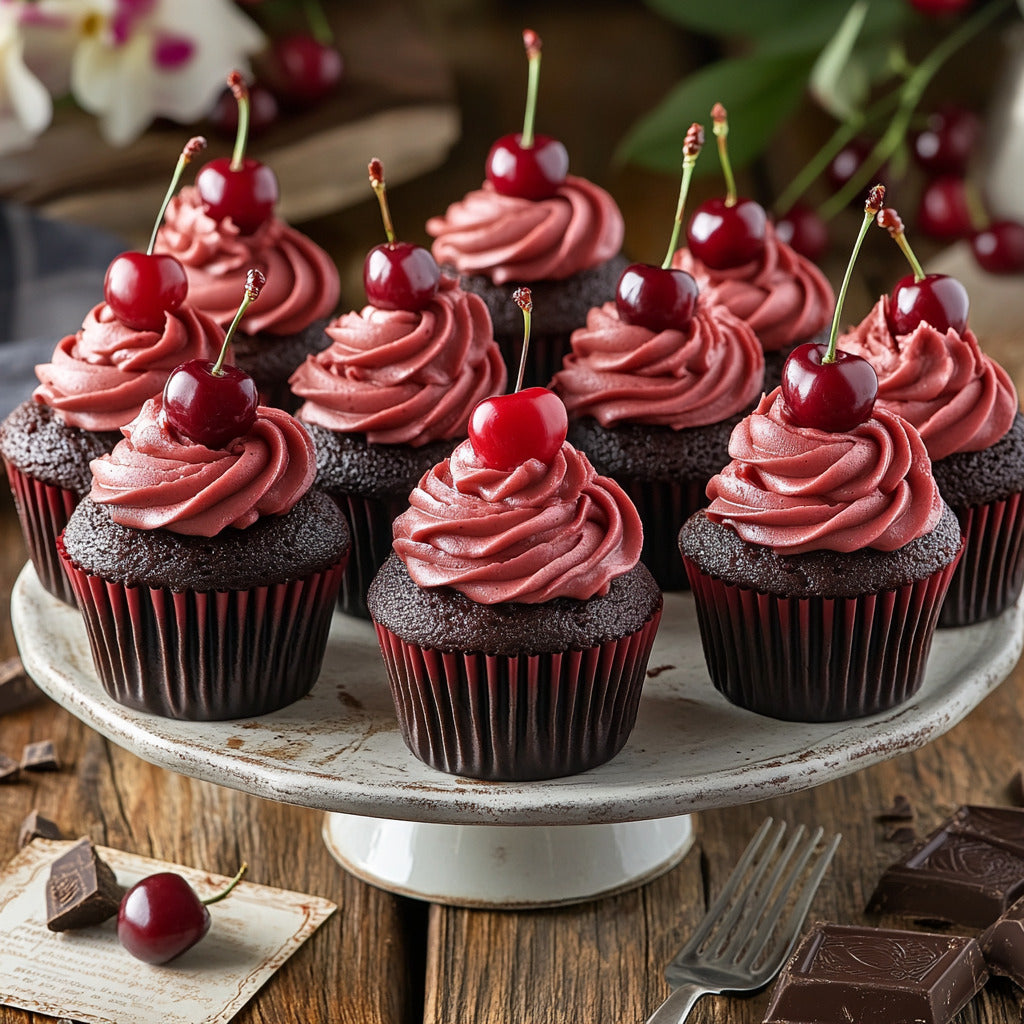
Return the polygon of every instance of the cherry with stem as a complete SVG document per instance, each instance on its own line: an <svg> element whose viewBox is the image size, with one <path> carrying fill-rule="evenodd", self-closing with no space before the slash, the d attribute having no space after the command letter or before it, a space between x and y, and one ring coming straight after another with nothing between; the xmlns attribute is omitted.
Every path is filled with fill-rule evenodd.
<svg viewBox="0 0 1024 1024"><path fill-rule="evenodd" d="M190 360L178 366L170 375L164 387L162 409L163 420L178 436L211 449L225 448L232 440L247 433L256 421L259 402L258 390L251 376L237 367L225 362L229 345L247 309L258 297L267 280L259 270L250 269L247 274L243 299L235 316L227 331L216 363L200 359Z"/></svg>
<svg viewBox="0 0 1024 1024"><path fill-rule="evenodd" d="M960 280L943 274L925 274L919 261L905 236L902 220L896 210L890 207L881 210L876 217L878 225L888 231L907 259L912 269L912 273L900 279L894 287L890 300L888 314L889 326L894 335L909 334L924 321L942 334L951 330L960 335L966 330L970 299Z"/></svg>
<svg viewBox="0 0 1024 1024"><path fill-rule="evenodd" d="M656 332L672 329L685 330L691 322L699 291L695 280L688 272L670 267L679 241L686 199L694 167L704 142L704 127L695 121L687 131L683 146L682 176L673 229L666 254L660 267L639 263L628 266L620 277L616 291L616 305L620 318L627 323L641 326Z"/></svg>
<svg viewBox="0 0 1024 1024"><path fill-rule="evenodd" d="M440 282L440 269L430 252L422 246L396 241L386 191L383 166L379 158L373 158L368 165L369 181L379 203L387 241L371 249L364 261L363 280L368 302L381 309L414 311L425 308L437 293Z"/></svg>
<svg viewBox="0 0 1024 1024"><path fill-rule="evenodd" d="M514 292L513 298L524 314L524 340L514 393L484 399L473 409L468 430L470 442L477 455L490 469L510 472L532 458L549 464L561 448L567 435L568 421L566 409L561 399L547 388L535 387L521 390L524 375L532 321L532 296L529 288L521 287Z"/></svg>
<svg viewBox="0 0 1024 1024"><path fill-rule="evenodd" d="M878 391L877 375L869 362L858 355L838 349L836 344L843 305L858 254L872 222L884 204L885 188L876 184L870 191L866 202L863 222L846 270L837 301L827 345L810 342L797 346L788 357L783 367L781 390L784 402L792 418L797 424L807 428L841 432L852 430L870 417Z"/></svg>
<svg viewBox="0 0 1024 1024"><path fill-rule="evenodd" d="M188 280L183 265L173 256L154 252L158 232L168 205L178 186L184 169L206 145L206 140L199 135L189 140L178 159L171 181L160 208L145 253L127 252L116 257L108 267L104 282L104 299L118 320L136 330L156 331L163 327L167 313L180 307L188 292Z"/></svg>

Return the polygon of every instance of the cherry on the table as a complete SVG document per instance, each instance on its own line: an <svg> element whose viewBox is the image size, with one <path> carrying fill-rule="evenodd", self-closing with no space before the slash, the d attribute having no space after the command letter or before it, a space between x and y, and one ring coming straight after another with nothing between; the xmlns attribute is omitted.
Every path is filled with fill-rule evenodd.
<svg viewBox="0 0 1024 1024"><path fill-rule="evenodd" d="M796 252L816 264L825 254L828 248L829 240L828 229L824 221L814 208L804 202L797 202L783 215L775 221L775 231L779 240L788 245Z"/></svg>
<svg viewBox="0 0 1024 1024"><path fill-rule="evenodd" d="M1000 220L991 223L985 228L973 234L971 238L971 249L976 260L983 269L993 274L1009 274L1024 271L1024 224L1011 220Z"/></svg>
<svg viewBox="0 0 1024 1024"><path fill-rule="evenodd" d="M973 227L965 180L958 176L944 175L928 183L922 191L917 214L917 225L926 235L937 240L954 240L967 237L972 233Z"/></svg>
<svg viewBox="0 0 1024 1024"><path fill-rule="evenodd" d="M275 92L284 99L294 103L313 104L321 101L334 92L344 76L344 61L336 46L319 40L309 33L293 33L274 40L271 46L269 78Z"/></svg>
<svg viewBox="0 0 1024 1024"><path fill-rule="evenodd" d="M925 127L912 137L912 150L916 163L927 173L934 176L945 175L964 176L968 163L981 134L981 122L976 114L958 105L947 104L929 114Z"/></svg>

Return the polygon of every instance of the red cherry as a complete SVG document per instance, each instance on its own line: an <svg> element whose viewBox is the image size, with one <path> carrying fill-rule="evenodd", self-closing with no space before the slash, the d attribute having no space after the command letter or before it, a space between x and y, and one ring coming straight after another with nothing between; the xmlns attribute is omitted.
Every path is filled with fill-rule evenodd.
<svg viewBox="0 0 1024 1024"><path fill-rule="evenodd" d="M741 198L729 206L727 199L718 197L707 200L698 207L687 229L688 246L691 252L710 268L720 270L739 266L759 257L763 251L767 218L764 208L752 200Z"/></svg>
<svg viewBox="0 0 1024 1024"><path fill-rule="evenodd" d="M195 183L203 202L204 208L212 219L219 221L229 217L243 234L251 234L261 226L272 214L279 197L279 189L276 175L269 167L251 158L244 158L237 169L232 169L232 159L224 157L209 161L197 174Z"/></svg>
<svg viewBox="0 0 1024 1024"><path fill-rule="evenodd" d="M835 155L826 168L826 178L833 192L839 192L858 172L864 163L870 156L875 146L875 141L859 136L852 139ZM876 181L884 176L884 167L876 172Z"/></svg>
<svg viewBox="0 0 1024 1024"><path fill-rule="evenodd" d="M259 401L258 390L252 378L236 366L225 364L217 375L213 372L216 364L208 360L194 359L181 364L172 371L165 385L163 395L163 412L166 422L178 435L211 449L224 448L231 441L247 433L256 420Z"/></svg>
<svg viewBox="0 0 1024 1024"><path fill-rule="evenodd" d="M683 331L691 322L699 291L695 279L685 271L671 268L666 269L648 264L632 264L621 274L616 291L616 305L621 319L626 323L641 326L656 332L673 329Z"/></svg>
<svg viewBox="0 0 1024 1024"><path fill-rule="evenodd" d="M939 17L959 13L971 6L974 0L909 0L910 5L920 12L930 17Z"/></svg>
<svg viewBox="0 0 1024 1024"><path fill-rule="evenodd" d="M828 346L809 342L796 347L784 362L782 378L782 396L794 420L804 427L841 432L852 430L870 417L878 390L877 375L869 362L860 356L837 349L834 362L823 363Z"/></svg>
<svg viewBox="0 0 1024 1024"><path fill-rule="evenodd" d="M975 233L971 238L972 251L979 265L988 272L998 274L1018 273L1024 269L1024 224L1010 220L994 221L984 229Z"/></svg>
<svg viewBox="0 0 1024 1024"><path fill-rule="evenodd" d="M104 296L106 302L119 321L136 330L160 330L164 325L166 314L180 307L188 293L188 280L182 264L175 257L165 254L146 254L138 252L126 252L115 258L108 267L104 282Z"/></svg>
<svg viewBox="0 0 1024 1024"><path fill-rule="evenodd" d="M269 89L255 82L250 88L250 133L254 136L261 134L279 119L280 110L277 99ZM239 115L238 104L231 90L226 88L218 99L210 115L210 120L218 132L229 137L236 136L239 124Z"/></svg>
<svg viewBox="0 0 1024 1024"><path fill-rule="evenodd" d="M961 107L950 104L940 108L929 115L926 127L913 137L912 148L916 162L929 175L952 175L961 177L965 174L969 160L979 139L981 131L981 122L974 113Z"/></svg>
<svg viewBox="0 0 1024 1024"><path fill-rule="evenodd" d="M964 179L953 176L943 176L928 183L922 193L917 215L917 226L927 235L938 240L954 240L971 235L973 228Z"/></svg>
<svg viewBox="0 0 1024 1024"><path fill-rule="evenodd" d="M469 439L476 454L491 469L510 471L532 458L548 463L560 449L566 438L568 422L565 406L555 393L545 388L533 387L513 394L492 397L481 401L473 411L468 428Z"/></svg>
<svg viewBox="0 0 1024 1024"><path fill-rule="evenodd" d="M209 912L190 885L178 874L163 872L144 878L131 887L122 899L117 920L117 934L122 946L138 959L151 964L162 964L176 958L203 938L210 928L211 920Z"/></svg>
<svg viewBox="0 0 1024 1024"><path fill-rule="evenodd" d="M565 180L569 164L568 154L564 144L549 136L536 134L532 147L526 148L521 145L521 134L511 134L498 139L491 148L486 163L486 177L500 194L533 200L550 199Z"/></svg>
<svg viewBox="0 0 1024 1024"><path fill-rule="evenodd" d="M788 212L776 221L775 228L777 237L811 262L816 263L822 258L827 250L829 241L827 226L815 209L805 203L797 202Z"/></svg>
<svg viewBox="0 0 1024 1024"><path fill-rule="evenodd" d="M417 310L426 307L437 292L440 280L440 270L430 251L420 246L403 242L392 242L378 245L369 252L364 262L363 279L368 301L379 308L393 310Z"/></svg>
<svg viewBox="0 0 1024 1024"><path fill-rule="evenodd" d="M334 46L320 41L307 33L296 33L276 39L271 48L271 65L267 76L275 92L284 99L302 104L311 104L321 101L334 91L342 79L344 68L342 56Z"/></svg>
<svg viewBox="0 0 1024 1024"><path fill-rule="evenodd" d="M923 320L941 333L951 330L961 335L966 329L969 309L969 298L966 290L958 279L942 274L929 274L918 280L910 273L899 280L893 290L891 297L888 317L890 328L894 334L899 335L913 332Z"/></svg>

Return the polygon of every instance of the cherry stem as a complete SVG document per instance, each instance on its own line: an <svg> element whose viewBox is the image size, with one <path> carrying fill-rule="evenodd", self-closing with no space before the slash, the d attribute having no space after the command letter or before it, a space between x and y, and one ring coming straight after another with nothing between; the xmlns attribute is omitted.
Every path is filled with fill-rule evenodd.
<svg viewBox="0 0 1024 1024"><path fill-rule="evenodd" d="M243 862L239 870L224 890L212 896L200 901L204 906L208 906L214 903L221 901L229 895L241 880L247 870L247 863Z"/></svg>
<svg viewBox="0 0 1024 1024"><path fill-rule="evenodd" d="M248 88L241 73L234 69L227 77L227 83L238 105L238 120L235 143L230 164L231 171L237 171L242 168L247 146L250 121L250 98Z"/></svg>
<svg viewBox="0 0 1024 1024"><path fill-rule="evenodd" d="M382 163L378 158L374 158L369 162L368 169L370 184L378 200L388 243L392 244L395 240L395 234L388 204Z"/></svg>
<svg viewBox="0 0 1024 1024"><path fill-rule="evenodd" d="M725 206L730 207L735 206L737 199L737 191L727 147L728 127L727 111L721 103L716 103L712 109L713 131L717 139L719 156L726 184L726 190Z"/></svg>
<svg viewBox="0 0 1024 1024"><path fill-rule="evenodd" d="M522 133L520 139L520 146L524 149L531 149L534 144L534 124L538 93L541 58L541 40L537 33L530 29L525 29L523 33L523 43L526 50L528 62L528 82L526 106Z"/></svg>
<svg viewBox="0 0 1024 1024"><path fill-rule="evenodd" d="M858 254L872 222L884 204L885 187L877 183L871 190L865 205L864 218L853 251L851 255L836 303L827 350L821 360L822 364L830 364L835 362L838 330L843 305Z"/></svg>
<svg viewBox="0 0 1024 1024"><path fill-rule="evenodd" d="M982 231L992 222L976 186L973 182L964 180L964 196L969 220L975 231Z"/></svg>
<svg viewBox="0 0 1024 1024"><path fill-rule="evenodd" d="M524 324L524 339L514 393L521 391L525 372L527 352L530 338L533 306L532 299L532 293L528 287L519 287L513 294L513 299L523 312Z"/></svg>
<svg viewBox="0 0 1024 1024"><path fill-rule="evenodd" d="M334 32L320 3L316 0L305 0L304 5L305 14L312 34L316 41L323 45L332 45L335 40Z"/></svg>
<svg viewBox="0 0 1024 1024"><path fill-rule="evenodd" d="M153 255L158 232L168 205L177 188L185 168L207 144L206 139L200 135L190 139L186 144L177 162L170 185L165 195L157 216L146 251L146 255Z"/></svg>
<svg viewBox="0 0 1024 1024"><path fill-rule="evenodd" d="M687 131L684 141L683 150L682 177L672 234L661 269L670 269L672 258L677 248L682 225L685 204L695 164L706 138L702 124L694 122Z"/></svg>
<svg viewBox="0 0 1024 1024"><path fill-rule="evenodd" d="M888 232L904 254L913 270L915 281L920 281L926 276L921 265L905 236L902 219L894 208L888 207L879 211L876 220L877 224Z"/></svg>
<svg viewBox="0 0 1024 1024"><path fill-rule="evenodd" d="M257 299L266 282L265 274L254 268L247 272L244 296L232 322L226 332L220 353L216 362L210 371L212 376L222 376L224 363L229 344L240 322L251 303Z"/></svg>

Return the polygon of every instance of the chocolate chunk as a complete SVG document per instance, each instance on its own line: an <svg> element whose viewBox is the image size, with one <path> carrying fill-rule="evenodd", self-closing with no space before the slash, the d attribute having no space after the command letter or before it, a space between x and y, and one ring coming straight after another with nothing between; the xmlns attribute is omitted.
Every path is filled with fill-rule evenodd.
<svg viewBox="0 0 1024 1024"><path fill-rule="evenodd" d="M911 820L915 815L907 797L901 794L897 794L894 798L891 808L877 815L877 820L882 821L888 821Z"/></svg>
<svg viewBox="0 0 1024 1024"><path fill-rule="evenodd" d="M19 763L0 752L0 783L12 782L16 780L20 772L20 767Z"/></svg>
<svg viewBox="0 0 1024 1024"><path fill-rule="evenodd" d="M18 845L21 849L34 839L39 838L58 840L65 839L62 831L55 823L41 815L35 808L22 822L19 831Z"/></svg>
<svg viewBox="0 0 1024 1024"><path fill-rule="evenodd" d="M948 1024L983 986L988 978L978 941L966 937L831 924L817 924L804 939L778 978L765 1018L765 1024L850 1024L856 1022Z"/></svg>
<svg viewBox="0 0 1024 1024"><path fill-rule="evenodd" d="M1020 987L1024 989L1024 897L1016 902L1001 915L999 919L983 932L978 939L989 970L994 974L1002 975L1008 977Z"/></svg>
<svg viewBox="0 0 1024 1024"><path fill-rule="evenodd" d="M83 838L52 864L46 888L47 926L52 932L98 925L116 914L125 890L118 884L113 870L99 857L89 838Z"/></svg>
<svg viewBox="0 0 1024 1024"><path fill-rule="evenodd" d="M56 753L54 744L52 740L43 740L25 745L23 750L21 766L25 771L57 771L60 766Z"/></svg>
<svg viewBox="0 0 1024 1024"><path fill-rule="evenodd" d="M14 657L0 662L0 715L16 710L32 702L40 697L41 693L25 672L20 658Z"/></svg>
<svg viewBox="0 0 1024 1024"><path fill-rule="evenodd" d="M915 830L911 827L907 826L897 826L887 831L885 838L887 841L899 843L909 843L914 841L917 837Z"/></svg>
<svg viewBox="0 0 1024 1024"><path fill-rule="evenodd" d="M1012 808L964 806L900 860L884 872L866 909L870 912L887 913L921 920L953 923L977 927L987 927L1024 893L1024 810Z"/></svg>

